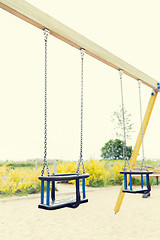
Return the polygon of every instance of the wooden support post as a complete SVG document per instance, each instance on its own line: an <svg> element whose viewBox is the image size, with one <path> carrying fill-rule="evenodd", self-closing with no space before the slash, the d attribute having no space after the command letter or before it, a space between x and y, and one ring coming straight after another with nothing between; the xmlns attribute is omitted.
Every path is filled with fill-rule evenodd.
<svg viewBox="0 0 160 240"><path fill-rule="evenodd" d="M73 30L67 26L58 21L51 16L32 5L26 1L22 0L0 0L0 8L1 8L38 28L42 30L46 28L50 30L50 34L59 39L80 50L81 48L85 49L86 54L87 54L108 65L118 70L122 69L125 74L137 80L141 80L143 84L148 86L157 91L157 81L120 58L116 56L102 47L92 41L88 39L84 36Z"/></svg>
<svg viewBox="0 0 160 240"><path fill-rule="evenodd" d="M145 134L148 124L150 118L155 102L157 95L157 93L154 94L156 95L151 95L146 111L143 121L142 125L143 127L143 135ZM138 154L142 143L141 129L140 129L136 143L133 151L132 154L130 161L130 166L132 171L134 169L134 165L135 165ZM124 188L124 184L123 182L117 201L114 209L115 213L119 212L121 205L122 204L125 193L122 192L122 191Z"/></svg>

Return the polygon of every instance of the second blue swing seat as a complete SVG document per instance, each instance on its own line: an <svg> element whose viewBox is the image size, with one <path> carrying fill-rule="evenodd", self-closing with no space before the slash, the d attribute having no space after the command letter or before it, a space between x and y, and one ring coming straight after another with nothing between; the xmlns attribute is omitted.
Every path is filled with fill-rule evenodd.
<svg viewBox="0 0 160 240"><path fill-rule="evenodd" d="M148 170L143 171L141 170L137 171L133 170L134 171L119 171L121 172L119 173L124 175L124 190L123 188L122 192L127 193L136 193L145 194L150 192L151 191L151 187L149 179L149 175L153 173L152 171L146 171ZM141 188L137 189L134 189L132 185L132 177L137 175L141 177ZM129 190L127 187L128 183L127 181L127 177L129 174ZM144 175L146 179L146 185L144 188Z"/></svg>
<svg viewBox="0 0 160 240"><path fill-rule="evenodd" d="M65 173L63 174L54 174L41 176L40 175L39 180L41 180L41 203L37 206L40 208L47 210L53 210L62 208L67 207L73 208L77 208L80 204L88 202L88 199L86 198L85 189L85 178L89 178L89 174L85 173ZM55 186L55 182L58 181L62 182L65 181L69 181L71 180L75 180L76 182L76 195L75 197L57 200L55 198L55 190L56 192ZM83 197L81 197L80 192L79 182L82 178L82 187ZM46 202L44 198L44 197L45 181L46 183Z"/></svg>

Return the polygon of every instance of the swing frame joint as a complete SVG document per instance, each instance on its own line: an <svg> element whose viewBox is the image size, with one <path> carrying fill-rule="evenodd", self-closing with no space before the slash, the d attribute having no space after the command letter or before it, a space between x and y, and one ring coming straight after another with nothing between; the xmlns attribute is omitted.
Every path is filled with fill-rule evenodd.
<svg viewBox="0 0 160 240"><path fill-rule="evenodd" d="M48 37L50 34L50 30L46 28L43 29L44 35L44 40L46 40L47 42Z"/></svg>
<svg viewBox="0 0 160 240"><path fill-rule="evenodd" d="M84 58L85 53L85 49L83 48L80 49L81 57Z"/></svg>
<svg viewBox="0 0 160 240"><path fill-rule="evenodd" d="M151 93L152 96L156 95L157 91L153 89Z"/></svg>

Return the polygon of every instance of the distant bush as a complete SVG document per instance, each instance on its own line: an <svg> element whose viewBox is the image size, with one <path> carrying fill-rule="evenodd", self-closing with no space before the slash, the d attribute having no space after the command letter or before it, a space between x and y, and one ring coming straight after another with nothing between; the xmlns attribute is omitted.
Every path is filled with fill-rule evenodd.
<svg viewBox="0 0 160 240"><path fill-rule="evenodd" d="M71 161L72 162L68 161L66 162L60 161L58 162L57 171L59 173L75 173L77 168L77 163L74 161L75 162Z"/></svg>
<svg viewBox="0 0 160 240"><path fill-rule="evenodd" d="M1 167L0 168L0 177L1 175L0 182L0 192L1 196L3 195L7 196L8 195L18 194L18 195L22 194L22 195L30 193L36 193L40 191L40 182L37 177L36 172L35 170L31 170L27 169L26 170L12 169L10 166L4 165Z"/></svg>
<svg viewBox="0 0 160 240"><path fill-rule="evenodd" d="M123 163L117 162L117 164L113 166L113 182L111 182L111 170L106 168L105 164L105 160L101 161L93 159L88 160L90 161L85 161L85 171L90 175L89 178L86 179L86 186L97 187L105 187L105 186L113 184L114 185L123 183L122 182L122 180L123 176L118 172L123 169L122 168ZM58 173L68 173L68 172L72 173L76 172L77 164L76 162L61 162L59 163L58 164ZM81 171L82 173L82 168Z"/></svg>
<svg viewBox="0 0 160 240"><path fill-rule="evenodd" d="M25 195L40 192L40 185L41 183L38 177L41 173L42 167L40 167L36 171L35 166L29 169L28 164L24 168L24 165L19 163L15 163L16 168L12 167L15 166L9 162L7 164L3 164L0 168L0 196L10 196L14 194L21 195ZM86 172L90 175L86 180L86 186L95 187L104 187L112 185L121 185L123 180L123 175L119 173L123 168L124 164L124 160L115 161L115 159L112 163L112 171L111 168L111 162L104 160L100 161L93 159L88 160L90 161L85 161L85 168ZM75 173L77 168L77 162L68 162L58 161L57 172L60 173ZM140 178L133 178L133 185L140 185ZM156 184L156 179L150 178L151 185ZM75 183L75 181L70 181L70 183ZM80 171L82 172L82 167L80 167ZM46 169L44 173L46 175ZM16 166L19 165L19 167ZM145 178L144 181L145 183Z"/></svg>
<svg viewBox="0 0 160 240"><path fill-rule="evenodd" d="M102 187L106 185L106 174L105 165L104 161L100 161L92 159L90 161L86 161L85 164L85 171L90 175L89 178L86 179L86 186L97 187ZM59 164L58 162L58 167L57 169L58 173L75 173L77 168L77 163L75 162L60 162ZM80 168L80 172L82 172L82 165ZM72 183L76 181L70 181Z"/></svg>
<svg viewBox="0 0 160 240"><path fill-rule="evenodd" d="M25 164L19 164L19 169L17 166L17 162L14 169L14 165L9 162L0 167L0 196L6 195L4 196L16 194L21 195L30 194L40 192L40 181L38 180L38 176L41 175L41 171L40 167L36 172L35 168L33 169L28 168L28 164L24 168ZM95 187L104 187L111 184L115 185L117 184L121 184L122 180L122 176L118 173L122 168L122 164L118 163L113 166L113 178L111 182L111 171L106 166L104 161L100 161L93 159L85 162L85 168L86 172L90 175L86 180L86 186ZM75 173L77 168L77 162L66 162L58 161L57 172L60 173ZM79 170L82 172L82 165ZM74 183L76 181L70 181L70 183Z"/></svg>
<svg viewBox="0 0 160 240"><path fill-rule="evenodd" d="M121 185L123 180L123 175L119 173L123 168L124 164L123 162L117 161L116 164L113 165L113 184L116 185Z"/></svg>
<svg viewBox="0 0 160 240"><path fill-rule="evenodd" d="M86 171L90 175L89 178L86 179L86 184L87 186L96 187L103 187L107 185L107 172L105 168L105 161L100 161L92 159L91 160L85 163L85 167Z"/></svg>

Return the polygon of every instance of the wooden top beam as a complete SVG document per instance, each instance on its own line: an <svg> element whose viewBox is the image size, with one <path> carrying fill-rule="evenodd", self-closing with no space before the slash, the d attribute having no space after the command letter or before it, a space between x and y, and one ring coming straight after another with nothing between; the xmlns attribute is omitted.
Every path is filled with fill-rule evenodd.
<svg viewBox="0 0 160 240"><path fill-rule="evenodd" d="M51 31L51 35L65 42L78 49L84 48L87 54L112 67L118 70L122 69L125 74L137 80L141 80L144 84L152 88L157 91L157 81L131 65L111 53L92 41L63 24L47 14L34 6L23 0L0 0L0 7L5 10L16 16L33 25L41 29L47 28Z"/></svg>

